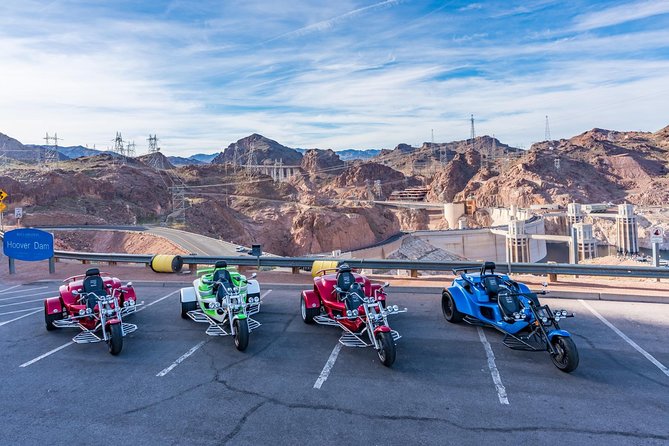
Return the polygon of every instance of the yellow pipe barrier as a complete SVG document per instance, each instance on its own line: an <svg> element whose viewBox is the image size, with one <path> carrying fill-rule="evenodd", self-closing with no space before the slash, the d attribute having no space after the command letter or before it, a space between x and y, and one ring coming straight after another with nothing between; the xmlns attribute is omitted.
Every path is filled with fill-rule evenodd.
<svg viewBox="0 0 669 446"><path fill-rule="evenodd" d="M315 277L319 271L326 270L333 270L337 268L339 261L335 260L317 260L313 262L311 270L312 274L312 277Z"/></svg>
<svg viewBox="0 0 669 446"><path fill-rule="evenodd" d="M154 255L151 259L150 264L149 264L152 270L157 273L167 273L180 272L183 266L183 260L181 256L177 255Z"/></svg>

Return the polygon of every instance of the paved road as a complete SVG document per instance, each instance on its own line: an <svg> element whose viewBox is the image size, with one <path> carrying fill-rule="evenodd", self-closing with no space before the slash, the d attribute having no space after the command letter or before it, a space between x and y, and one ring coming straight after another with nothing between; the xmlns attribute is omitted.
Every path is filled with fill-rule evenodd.
<svg viewBox="0 0 669 446"><path fill-rule="evenodd" d="M0 286L0 426L0 444L170 444L235 445L258 444L404 444L531 444L592 445L669 444L669 377L578 300L544 300L548 303L577 313L562 326L574 333L581 357L580 367L572 374L563 374L552 365L547 354L520 352L503 347L500 334L490 329L481 330L490 347L508 403L503 405L492 377L482 335L475 326L446 324L441 315L437 296L392 293L392 302L409 308L409 313L395 316L391 323L404 337L398 341L398 359L391 369L382 366L372 350L342 348L320 389L313 388L337 344L338 329L303 324L298 313L298 289L265 287L265 303L257 319L264 325L252 334L247 352L236 352L231 338L207 338L203 325L180 319L176 287L137 287L146 308L132 317L140 329L126 338L123 352L117 358L108 354L104 345L69 345L73 330L45 331L40 300L56 291L55 285ZM669 364L667 337L669 305L596 301L585 303L664 367Z"/></svg>
<svg viewBox="0 0 669 446"><path fill-rule="evenodd" d="M202 255L221 256L234 256L241 255L235 250L239 245L223 241L210 237L190 232L166 227L124 226L103 225L91 226L85 225L83 226L62 226L40 227L46 230L92 231L94 230L111 231L116 230L145 232L163 237L175 243L191 253Z"/></svg>
<svg viewBox="0 0 669 446"><path fill-rule="evenodd" d="M219 240L209 237L185 231L163 227L154 227L148 229L146 232L164 237L192 253L201 255L220 256L237 256L241 254L235 250L239 245Z"/></svg>

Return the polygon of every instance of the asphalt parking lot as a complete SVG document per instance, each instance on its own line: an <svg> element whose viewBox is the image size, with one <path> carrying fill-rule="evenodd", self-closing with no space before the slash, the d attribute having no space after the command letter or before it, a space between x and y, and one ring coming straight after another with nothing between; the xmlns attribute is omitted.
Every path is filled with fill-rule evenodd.
<svg viewBox="0 0 669 446"><path fill-rule="evenodd" d="M390 292L391 303L409 308L409 312L392 317L391 324L403 337L398 342L397 359L392 368L383 367L372 349L336 348L340 330L333 327L304 325L299 315L299 287L263 287L264 303L256 318L263 325L251 334L248 350L238 353L231 338L205 336L205 325L180 318L177 287L135 286L144 309L127 319L140 327L124 339L123 353L114 358L103 344L76 345L70 342L77 330L45 331L41 300L56 293L57 285L0 286L0 375L2 379L0 444L236 444L477 444L487 440L500 444L559 443L563 445L604 444L669 444L669 304L542 299L553 307L573 311L577 316L561 324L573 334L581 356L578 370L566 375L553 366L547 353L512 351L501 344L501 335L493 330L447 323L441 315L439 295ZM497 386L493 380L493 368L500 374Z"/></svg>

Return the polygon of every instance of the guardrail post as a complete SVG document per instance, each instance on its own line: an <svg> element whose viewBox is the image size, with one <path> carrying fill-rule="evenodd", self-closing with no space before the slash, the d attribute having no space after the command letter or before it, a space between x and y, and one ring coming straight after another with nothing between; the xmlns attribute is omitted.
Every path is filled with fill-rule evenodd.
<svg viewBox="0 0 669 446"><path fill-rule="evenodd" d="M558 282L557 275L556 273L549 273L548 276L548 280L551 284L552 283Z"/></svg>
<svg viewBox="0 0 669 446"><path fill-rule="evenodd" d="M292 274L299 274L300 272L300 267L293 266L292 269Z"/></svg>
<svg viewBox="0 0 669 446"><path fill-rule="evenodd" d="M50 274L54 274L55 272L55 261L54 257L52 257L48 259L49 265L49 272Z"/></svg>
<svg viewBox="0 0 669 446"><path fill-rule="evenodd" d="M189 273L191 273L195 274L197 272L198 266L197 264L190 264L189 267Z"/></svg>
<svg viewBox="0 0 669 446"><path fill-rule="evenodd" d="M14 274L16 273L15 268L15 259L11 257L9 257L9 274Z"/></svg>
<svg viewBox="0 0 669 446"><path fill-rule="evenodd" d="M418 276L418 270L414 269L410 270L410 277L415 278L419 277Z"/></svg>

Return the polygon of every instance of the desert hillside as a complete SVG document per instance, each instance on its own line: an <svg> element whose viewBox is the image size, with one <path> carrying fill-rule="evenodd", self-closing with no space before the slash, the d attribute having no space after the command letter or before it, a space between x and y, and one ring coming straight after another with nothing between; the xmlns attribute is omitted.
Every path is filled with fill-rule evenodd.
<svg viewBox="0 0 669 446"><path fill-rule="evenodd" d="M364 160L343 161L335 151L314 149L298 151L256 134L231 144L210 162L176 166L161 154L122 159L105 153L39 165L39 151L0 133L0 147L12 147L2 154L5 162L0 169L0 187L10 194L5 220L12 223L14 207L24 207L23 225L122 224L173 224L182 220L173 200L174 186L185 193L185 229L241 244L262 243L266 251L284 255L298 255L360 248L383 240L403 230L449 227L436 212L401 210L372 203L389 199L392 192L418 186L427 188L426 201L441 202L474 198L478 207L579 202L628 202L640 205L669 204L667 165L669 158L669 127L654 133L613 131L594 129L566 140L539 142L524 152L487 136L450 143L426 143L417 148L402 144ZM279 160L293 168L292 174L276 182L271 169L246 169L249 158L261 166L275 166Z"/></svg>

